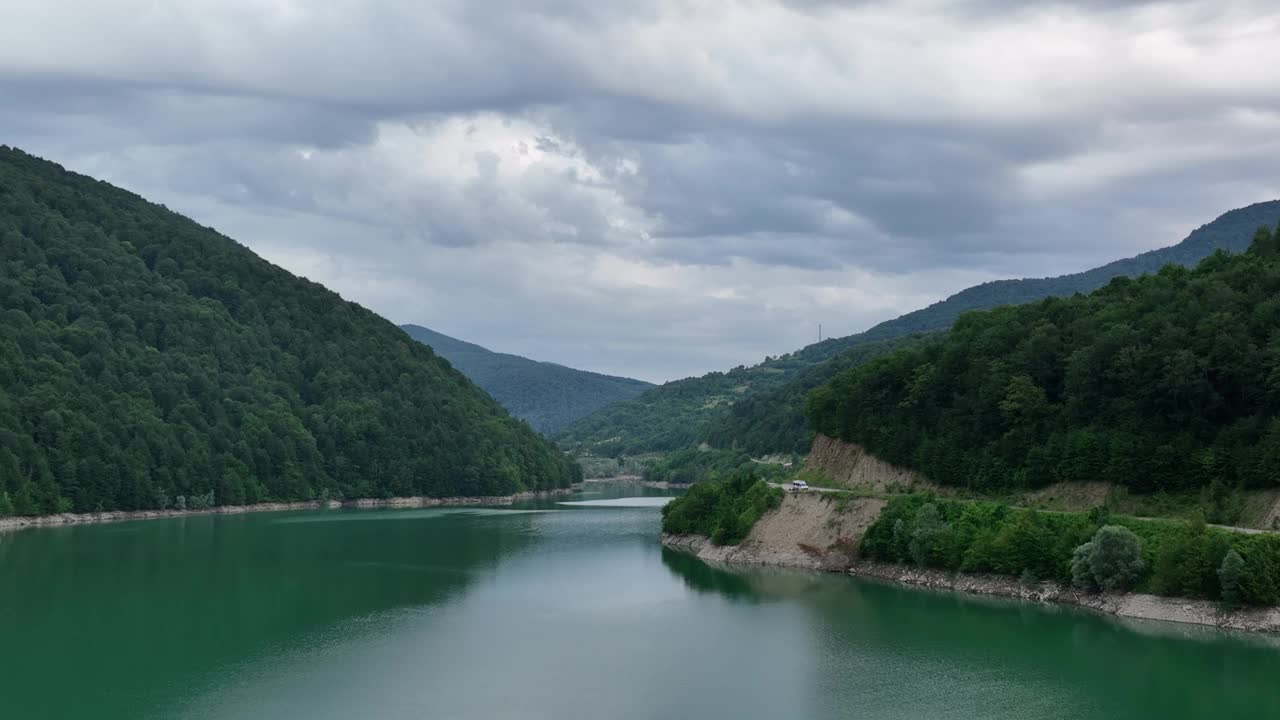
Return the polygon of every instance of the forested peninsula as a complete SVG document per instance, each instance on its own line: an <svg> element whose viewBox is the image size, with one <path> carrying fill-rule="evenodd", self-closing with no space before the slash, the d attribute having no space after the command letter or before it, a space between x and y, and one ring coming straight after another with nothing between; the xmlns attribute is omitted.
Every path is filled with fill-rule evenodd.
<svg viewBox="0 0 1280 720"><path fill-rule="evenodd" d="M398 496L498 496L567 486L580 476L577 466L439 357L391 323L317 284L292 275L219 233L130 193L9 147L0 147L0 491L0 515L186 508L279 501Z"/></svg>

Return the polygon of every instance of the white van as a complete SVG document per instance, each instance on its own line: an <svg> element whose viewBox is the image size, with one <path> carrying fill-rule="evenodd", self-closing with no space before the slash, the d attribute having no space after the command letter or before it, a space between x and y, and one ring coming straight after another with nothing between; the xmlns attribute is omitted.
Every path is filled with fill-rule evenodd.
<svg viewBox="0 0 1280 720"><path fill-rule="evenodd" d="M794 480L791 484L792 491L802 491L807 490L809 486L806 481L800 480Z"/></svg>

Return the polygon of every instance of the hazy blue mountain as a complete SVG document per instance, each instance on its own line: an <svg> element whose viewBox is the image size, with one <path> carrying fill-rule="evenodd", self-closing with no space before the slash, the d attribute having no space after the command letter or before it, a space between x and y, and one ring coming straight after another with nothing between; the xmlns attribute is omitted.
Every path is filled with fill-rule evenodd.
<svg viewBox="0 0 1280 720"><path fill-rule="evenodd" d="M609 404L629 399L654 386L644 381L589 372L509 354L494 352L475 344L456 339L417 325L405 325L401 328L414 339L427 345L492 396L512 414L529 422L536 430L548 434L555 433L567 424Z"/></svg>

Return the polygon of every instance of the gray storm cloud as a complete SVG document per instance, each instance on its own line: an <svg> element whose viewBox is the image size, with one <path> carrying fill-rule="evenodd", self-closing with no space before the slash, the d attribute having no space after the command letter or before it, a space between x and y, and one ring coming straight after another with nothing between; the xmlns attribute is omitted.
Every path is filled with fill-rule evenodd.
<svg viewBox="0 0 1280 720"><path fill-rule="evenodd" d="M749 363L811 342L819 321L831 332L852 333L988 278L1066 273L1170 243L1229 208L1280 196L1279 8L1262 0L1139 2L890 1L624 2L368 2L54 0L9 8L0 30L0 140L137 191L228 233L277 263L326 284L398 322L414 322L498 349L585 368L661 380Z"/></svg>

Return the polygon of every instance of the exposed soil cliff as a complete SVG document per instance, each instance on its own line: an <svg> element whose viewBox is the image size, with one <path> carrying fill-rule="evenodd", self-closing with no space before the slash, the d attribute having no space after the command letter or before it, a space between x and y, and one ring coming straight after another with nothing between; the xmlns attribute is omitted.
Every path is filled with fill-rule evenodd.
<svg viewBox="0 0 1280 720"><path fill-rule="evenodd" d="M819 434L815 438L804 466L806 470L813 470L824 474L840 487L878 492L904 492L930 490L938 492L945 490L929 481L913 470L896 466L883 461L868 453L858 445Z"/></svg>
<svg viewBox="0 0 1280 720"><path fill-rule="evenodd" d="M938 485L912 469L896 466L873 456L859 445L819 434L815 438L804 467L827 477L834 486L871 494L888 494L926 491L945 496L967 495L962 489ZM996 498L1008 504L1057 511L1085 511L1104 505L1121 514L1142 514L1142 508L1133 502L1133 496L1107 482L1058 482L1034 490L1009 493ZM1243 529L1280 530L1280 490L1238 491L1238 498L1243 504L1242 510L1233 525Z"/></svg>
<svg viewBox="0 0 1280 720"><path fill-rule="evenodd" d="M702 536L663 536L663 544L688 549L707 561L838 570L850 565L864 531L877 519L886 501L876 498L842 499L819 493L788 493L780 507L765 514L755 525L746 539L738 546L713 546Z"/></svg>

